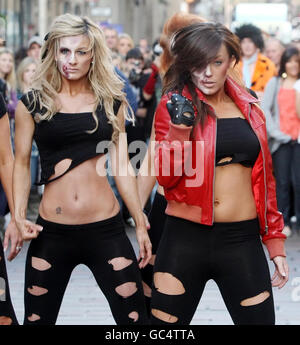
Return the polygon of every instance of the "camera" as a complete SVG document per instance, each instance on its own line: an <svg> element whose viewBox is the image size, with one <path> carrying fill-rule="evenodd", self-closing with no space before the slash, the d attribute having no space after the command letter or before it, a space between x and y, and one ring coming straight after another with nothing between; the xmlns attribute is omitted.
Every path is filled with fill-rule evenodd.
<svg viewBox="0 0 300 345"><path fill-rule="evenodd" d="M163 49L157 41L153 46L153 52L154 56L160 56L162 54L163 50Z"/></svg>
<svg viewBox="0 0 300 345"><path fill-rule="evenodd" d="M139 67L140 67L140 62L138 61L137 61L133 62L133 63L136 68L132 68L130 71L128 78L130 82L130 83L134 84L135 83L139 80L141 75L141 71ZM137 67L139 69L139 73L137 69Z"/></svg>

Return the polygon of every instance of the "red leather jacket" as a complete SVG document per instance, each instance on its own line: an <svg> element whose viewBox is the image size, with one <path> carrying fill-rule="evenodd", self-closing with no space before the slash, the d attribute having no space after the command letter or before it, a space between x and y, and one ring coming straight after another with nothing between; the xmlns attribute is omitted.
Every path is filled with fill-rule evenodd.
<svg viewBox="0 0 300 345"><path fill-rule="evenodd" d="M214 217L214 188L215 166L216 134L216 120L209 115L203 129L198 124L191 134L191 127L180 127L170 122L170 117L166 105L170 95L164 95L156 111L155 119L156 149L155 160L157 179L160 185L164 187L165 196L168 202L166 214L187 219L191 221L207 225L212 225ZM275 182L272 171L272 160L268 146L264 114L257 104L258 100L250 95L247 91L228 77L225 83L225 91L235 103L251 126L259 140L261 148L259 155L252 169L252 186L260 227L260 232L263 242L267 247L271 259L278 255L285 256L284 245L285 236L282 232L284 225L282 214L277 210L276 189ZM196 88L199 99L206 103L205 96ZM182 95L191 100L191 96L185 87Z"/></svg>

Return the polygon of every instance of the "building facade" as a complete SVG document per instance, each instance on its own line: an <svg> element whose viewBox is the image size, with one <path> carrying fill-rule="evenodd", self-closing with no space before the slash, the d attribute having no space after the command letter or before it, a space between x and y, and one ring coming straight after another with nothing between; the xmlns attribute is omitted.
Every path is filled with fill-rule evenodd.
<svg viewBox="0 0 300 345"><path fill-rule="evenodd" d="M30 37L37 34L44 37L51 23L56 16L65 13L69 13L88 16L99 24L104 23L116 26L119 31L125 32L132 36L136 43L141 38L147 38L149 42L153 42L160 34L165 20L174 13L181 10L184 0L0 0L0 34L5 35L6 45L14 51L26 46ZM1 32L1 25L5 27Z"/></svg>

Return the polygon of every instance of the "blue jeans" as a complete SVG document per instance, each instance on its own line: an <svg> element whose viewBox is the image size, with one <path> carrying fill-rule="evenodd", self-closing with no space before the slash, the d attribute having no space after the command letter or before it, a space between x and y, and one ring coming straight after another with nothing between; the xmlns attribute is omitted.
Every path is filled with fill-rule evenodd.
<svg viewBox="0 0 300 345"><path fill-rule="evenodd" d="M290 190L291 186L293 187L294 197L294 202L295 208L294 213L297 218L297 227L300 228L300 144L296 143L295 144L287 143L280 146L278 150L273 153L273 162L274 172L276 180L276 190L277 196L278 208L283 214L285 225L290 226L290 222L291 200Z"/></svg>

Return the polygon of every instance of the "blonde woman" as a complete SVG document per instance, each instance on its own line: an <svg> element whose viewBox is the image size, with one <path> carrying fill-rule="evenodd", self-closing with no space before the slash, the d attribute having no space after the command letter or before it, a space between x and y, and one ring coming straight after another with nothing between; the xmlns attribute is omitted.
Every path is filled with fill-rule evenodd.
<svg viewBox="0 0 300 345"><path fill-rule="evenodd" d="M17 70L17 86L18 84L17 92L17 96L19 100L26 92L30 91L35 73L36 71L38 62L31 57L25 57L20 63ZM38 171L38 164L39 160L38 149L36 144L33 139L32 147L30 163L31 177L31 186L33 186L37 179Z"/></svg>
<svg viewBox="0 0 300 345"><path fill-rule="evenodd" d="M23 94L28 92L31 88L33 80L37 67L38 62L32 58L30 57L25 57L20 63L17 69L17 84L18 98L20 98Z"/></svg>
<svg viewBox="0 0 300 345"><path fill-rule="evenodd" d="M118 52L124 60L126 56L128 52L128 51L134 48L134 42L130 35L129 35L126 33L121 33L120 35L119 33L118 46Z"/></svg>
<svg viewBox="0 0 300 345"><path fill-rule="evenodd" d="M145 324L147 320L139 268L147 264L151 256L151 247L138 197L135 177L128 171L129 167L124 125L125 119L131 120L126 99L122 91L123 84L115 74L110 54L102 30L89 19L66 14L56 18L47 35L41 51L41 63L38 68L32 91L23 96L17 107L16 118L16 153L14 173L14 198L17 225L25 240L32 240L27 255L25 279L25 324L55 324L64 293L72 271L77 264L85 264L90 268L110 305L116 324ZM103 147L110 142L109 149L117 186L136 223L136 233L141 259L139 266L129 239L126 235L119 211L119 205L105 175ZM29 165L31 146L33 137L38 145L42 170L40 184L46 184L39 209L39 216L36 224L26 220L26 209L30 185ZM123 171L122 177L117 171Z"/></svg>
<svg viewBox="0 0 300 345"><path fill-rule="evenodd" d="M6 47L2 47L0 50L0 78L6 82L7 88L7 107L9 118L13 119L15 115L15 110L17 105L16 82L16 77L14 63L14 56L12 51Z"/></svg>

